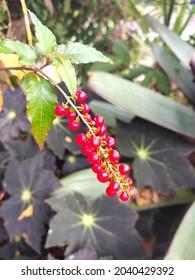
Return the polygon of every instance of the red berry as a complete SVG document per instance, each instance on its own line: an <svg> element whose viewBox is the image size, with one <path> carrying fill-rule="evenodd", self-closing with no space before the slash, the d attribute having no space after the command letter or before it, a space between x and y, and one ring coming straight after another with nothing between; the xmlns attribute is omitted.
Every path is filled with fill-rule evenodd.
<svg viewBox="0 0 195 280"><path fill-rule="evenodd" d="M86 114L85 116L85 120L90 123L91 121L92 123L92 116L90 114Z"/></svg>
<svg viewBox="0 0 195 280"><path fill-rule="evenodd" d="M66 115L66 109L62 107L64 106L61 105L57 105L55 108L55 114L56 116L60 116L61 117Z"/></svg>
<svg viewBox="0 0 195 280"><path fill-rule="evenodd" d="M97 175L98 182L99 181L103 183L106 183L108 180L108 173L106 171L102 171L103 172L99 172Z"/></svg>
<svg viewBox="0 0 195 280"><path fill-rule="evenodd" d="M122 176L123 175L127 175L130 171L130 167L126 164L122 164L120 165L119 166L119 170Z"/></svg>
<svg viewBox="0 0 195 280"><path fill-rule="evenodd" d="M71 120L68 122L68 126L71 131L75 131L79 129L81 125L79 124L81 123L73 120Z"/></svg>
<svg viewBox="0 0 195 280"><path fill-rule="evenodd" d="M95 117L94 115L94 120L96 127L100 127L104 125L104 117L101 115L96 115Z"/></svg>
<svg viewBox="0 0 195 280"><path fill-rule="evenodd" d="M119 162L120 156L119 152L116 150L111 150L109 153L109 158L113 163L117 164Z"/></svg>
<svg viewBox="0 0 195 280"><path fill-rule="evenodd" d="M107 187L106 192L107 195L110 196L115 196L117 192L111 188L109 187Z"/></svg>
<svg viewBox="0 0 195 280"><path fill-rule="evenodd" d="M127 183L128 181L129 186L132 186L134 182L132 178L131 177L127 177L126 180Z"/></svg>
<svg viewBox="0 0 195 280"><path fill-rule="evenodd" d="M98 173L102 171L103 171L103 170L100 164L98 163L94 164L93 163L92 170L94 173Z"/></svg>
<svg viewBox="0 0 195 280"><path fill-rule="evenodd" d="M82 148L82 153L85 155L89 155L92 151L91 147L88 143L86 146L85 144Z"/></svg>
<svg viewBox="0 0 195 280"><path fill-rule="evenodd" d="M66 110L66 117L70 120L74 120L76 118L77 114L75 110L71 108L70 108Z"/></svg>
<svg viewBox="0 0 195 280"><path fill-rule="evenodd" d="M85 104L81 104L81 109L82 107L81 111L83 115L84 113L84 115L90 112L90 106L88 104L84 103Z"/></svg>
<svg viewBox="0 0 195 280"><path fill-rule="evenodd" d="M89 142L93 148L97 149L101 144L101 140L97 137L92 136L89 141Z"/></svg>
<svg viewBox="0 0 195 280"><path fill-rule="evenodd" d="M123 191L122 193L121 191L120 197L119 195L120 200L124 202L128 201L130 197L129 196L127 192Z"/></svg>
<svg viewBox="0 0 195 280"><path fill-rule="evenodd" d="M120 184L118 182L112 181L111 181L109 185L109 188L112 189L112 190L117 192L117 190L118 192L120 188Z"/></svg>
<svg viewBox="0 0 195 280"><path fill-rule="evenodd" d="M99 161L99 156L94 152L92 152L88 154L88 159L89 163L94 164L98 163Z"/></svg>
<svg viewBox="0 0 195 280"><path fill-rule="evenodd" d="M85 134L83 133L79 133L76 137L76 143L79 145L83 145L87 143L88 141L88 140Z"/></svg>
<svg viewBox="0 0 195 280"><path fill-rule="evenodd" d="M77 101L80 103L85 102L88 96L87 93L81 90L80 90L76 92Z"/></svg>
<svg viewBox="0 0 195 280"><path fill-rule="evenodd" d="M106 126L104 125L102 125L99 129L97 133L98 136L104 136L106 134L107 130Z"/></svg>
<svg viewBox="0 0 195 280"><path fill-rule="evenodd" d="M116 142L115 138L111 137L112 136L107 136L105 140L106 140L106 147L108 148L112 148L116 143Z"/></svg>

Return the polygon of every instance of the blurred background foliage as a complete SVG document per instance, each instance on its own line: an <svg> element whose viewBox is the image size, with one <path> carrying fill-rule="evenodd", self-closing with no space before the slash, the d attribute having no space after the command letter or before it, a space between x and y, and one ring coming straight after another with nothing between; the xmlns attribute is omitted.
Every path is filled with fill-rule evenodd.
<svg viewBox="0 0 195 280"><path fill-rule="evenodd" d="M165 257L169 259L195 259L194 242L195 224L194 220L195 178L195 93L194 89L195 61L194 49L195 43L194 21L195 5L194 1L174 0L71 0L40 0L34 1L26 0L27 5L56 36L59 43L66 43L71 40L94 46L112 59L113 64L101 63L77 66L78 88L84 88L89 94L91 109L94 114L104 114L110 135L116 136L118 143L117 147L122 155L121 161L131 163L136 189L135 195L132 202L122 206L118 201L102 197L105 187L97 182L96 178L90 170L87 160L83 157L74 142L74 135L67 131L66 122L63 118L54 124L47 138L47 143L43 152L39 151L30 133L28 123L25 117L25 100L19 88L21 79L18 74L1 72L0 75L3 109L0 115L0 154L1 158L0 173L0 258L5 259L16 258L97 259L101 257L120 259L161 259ZM8 176L13 172L14 166L18 166L14 179L23 172L30 173L30 168L34 168L39 160L44 180L53 180L53 186L43 191L44 195L36 197L26 209L34 209L34 213L26 219L13 216L21 206L21 201L17 201L17 210L12 204L16 194ZM26 34L20 0L0 1L0 35L19 40L26 41ZM82 210L87 214L96 213L98 208L97 226L104 229L109 225L109 231L117 237L114 244L111 239L107 252L101 245L108 236L94 229L92 236L88 233L79 241L83 228L76 228L69 236L68 231L74 220L71 210L80 206L79 214L82 223ZM32 237L33 222L37 221L37 238ZM109 223L102 218L102 223L98 221L99 216L104 217L109 215ZM121 214L120 231L112 222L120 220ZM39 187L39 177L31 189ZM22 113L15 104L23 104ZM36 218L40 213L44 216L44 221ZM0 55L0 64L5 64L5 59ZM32 233L24 231L27 226L32 229ZM136 249L131 246L132 237L136 245ZM123 235L125 244L121 242L119 234ZM66 220L64 213L69 213L70 219ZM5 85L12 90L16 89L14 99L12 92ZM10 223L16 226L14 230L10 227ZM93 233L99 246L93 240ZM18 181L18 189L23 188ZM129 228L126 228L127 219ZM53 210L57 213L54 217Z"/></svg>

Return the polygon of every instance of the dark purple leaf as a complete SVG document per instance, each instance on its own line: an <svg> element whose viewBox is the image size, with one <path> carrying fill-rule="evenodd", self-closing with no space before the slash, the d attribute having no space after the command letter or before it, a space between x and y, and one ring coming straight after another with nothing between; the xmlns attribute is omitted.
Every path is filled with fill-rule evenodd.
<svg viewBox="0 0 195 280"><path fill-rule="evenodd" d="M11 197L1 205L0 214L5 218L5 226L11 240L13 239L15 235L19 235L23 234L26 238L27 243L38 252L40 252L41 239L46 230L46 226L50 218L51 210L48 204L44 203L44 200L49 197L51 192L60 186L58 179L54 175L52 171L43 169L43 154L39 154L32 158L21 162L16 160L12 160L9 165L6 172L4 182L4 189L9 193Z"/></svg>
<svg viewBox="0 0 195 280"><path fill-rule="evenodd" d="M177 134L147 121L137 118L135 118L130 124L126 124L119 121L118 123L117 140L119 150L123 156L135 158L134 159L132 167L136 181L136 186L139 188L146 186L150 186L155 190L159 192L168 193L171 188L194 188L195 177L193 173L193 168L186 156L195 150L195 145L187 141Z"/></svg>
<svg viewBox="0 0 195 280"><path fill-rule="evenodd" d="M66 152L64 158L65 158L65 162L64 162L62 170L62 174L65 176L66 175L74 172L77 171L87 168L91 167L91 164L88 162L86 157L81 155L75 155L68 152Z"/></svg>
<svg viewBox="0 0 195 280"><path fill-rule="evenodd" d="M27 132L29 132L29 123L26 117L26 100L24 95L20 88L12 92L11 90L7 89L4 93L3 97L4 101L2 113L1 111L0 116L0 138L2 141L6 141L10 139L10 138L14 138L18 137L20 131Z"/></svg>
<svg viewBox="0 0 195 280"><path fill-rule="evenodd" d="M95 249L98 256L112 256L116 259L143 259L147 255L141 238L134 227L137 217L136 212L122 203L119 203L117 199L106 197L99 198L90 205L88 205L83 196L77 193L61 197L53 197L48 200L48 202L57 213L51 221L46 243L46 247L50 247L67 243L69 245L66 251L67 255L81 248L83 248L90 243Z"/></svg>

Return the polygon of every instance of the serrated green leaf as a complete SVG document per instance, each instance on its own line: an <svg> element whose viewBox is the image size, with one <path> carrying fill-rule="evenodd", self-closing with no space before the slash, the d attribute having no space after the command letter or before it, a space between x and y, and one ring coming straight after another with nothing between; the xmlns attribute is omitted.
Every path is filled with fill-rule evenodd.
<svg viewBox="0 0 195 280"><path fill-rule="evenodd" d="M111 60L105 56L99 51L98 51L94 48L90 46L75 42L70 42L66 45L61 45L57 46L56 51L56 53L58 53L65 56L67 59L67 57L70 58L71 61L76 64L84 63L101 62L111 62Z"/></svg>
<svg viewBox="0 0 195 280"><path fill-rule="evenodd" d="M27 115L29 120L31 124L31 130L34 137L36 141L40 148L43 148L44 142L47 135L49 131L55 117L54 109L57 104L57 99L55 91L53 85L48 81L41 78L37 79L35 75L32 79L32 73L28 88L26 85L29 79L28 75L25 76L22 85L24 85L24 90L26 95L27 101Z"/></svg>
<svg viewBox="0 0 195 280"><path fill-rule="evenodd" d="M195 202L194 202L184 217L175 234L167 254L165 258L167 260L195 260L195 247L194 243L195 229L195 218L194 220L195 214Z"/></svg>
<svg viewBox="0 0 195 280"><path fill-rule="evenodd" d="M66 85L71 95L75 94L77 88L76 81L76 73L74 67L69 59L61 56L58 56L54 58L53 62L55 67L61 78Z"/></svg>
<svg viewBox="0 0 195 280"><path fill-rule="evenodd" d="M91 74L88 83L88 87L99 95L115 105L135 115L152 122L169 129L190 137L195 138L195 132L194 128L195 118L195 112L176 102L171 100L164 96L158 94L154 91L143 87L134 83L118 77L114 75L102 72L95 72Z"/></svg>
<svg viewBox="0 0 195 280"><path fill-rule="evenodd" d="M195 50L192 46L180 38L175 32L171 31L164 25L163 25L158 21L149 15L147 15L146 18L151 27L157 32L162 39L168 46L178 58L182 63L187 68L189 69L189 65L192 55Z"/></svg>
<svg viewBox="0 0 195 280"><path fill-rule="evenodd" d="M17 54L19 57L19 62L22 64L28 65L32 65L35 61L36 59L36 55L35 51L31 47L24 43L18 41L14 41L7 39L1 38L0 41L0 53L13 54ZM10 66L12 66L11 64Z"/></svg>
<svg viewBox="0 0 195 280"><path fill-rule="evenodd" d="M53 33L45 26L40 21L35 14L30 11L29 11L31 18L35 26L35 32L36 38L38 41L38 47L46 54L51 54L54 49L56 45L56 39Z"/></svg>

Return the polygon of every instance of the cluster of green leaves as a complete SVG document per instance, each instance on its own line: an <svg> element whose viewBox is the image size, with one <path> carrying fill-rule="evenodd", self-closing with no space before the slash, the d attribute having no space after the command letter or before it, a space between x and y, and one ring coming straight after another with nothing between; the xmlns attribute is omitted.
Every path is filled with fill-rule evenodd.
<svg viewBox="0 0 195 280"><path fill-rule="evenodd" d="M57 104L57 98L54 87L55 81L50 77L44 75L44 68L41 76L41 72L37 70L37 62L53 67L53 71L57 73L62 81L66 84L68 90L71 95L75 94L77 88L76 79L76 73L73 64L88 63L97 61L106 62L111 61L102 54L102 53L91 47L78 43L69 42L68 44L57 45L55 36L49 29L40 22L36 15L29 11L30 15L35 27L36 44L32 47L22 42L1 38L0 41L0 52L7 54L17 54L19 58L19 62L23 65L32 68L32 73L37 71L36 75L35 73L26 74L23 79L22 87L26 95L28 108L27 113L28 118L31 124L31 130L40 148L42 148L44 144L47 135L55 118L54 109Z"/></svg>

